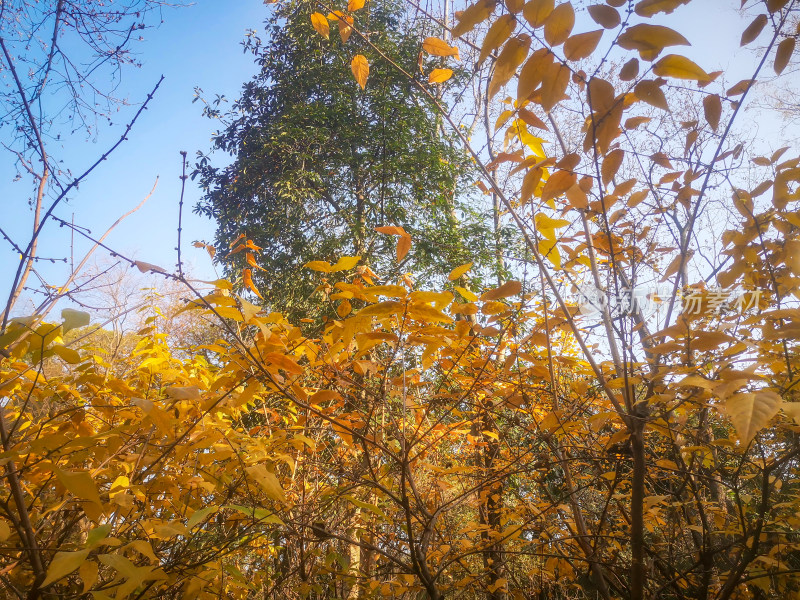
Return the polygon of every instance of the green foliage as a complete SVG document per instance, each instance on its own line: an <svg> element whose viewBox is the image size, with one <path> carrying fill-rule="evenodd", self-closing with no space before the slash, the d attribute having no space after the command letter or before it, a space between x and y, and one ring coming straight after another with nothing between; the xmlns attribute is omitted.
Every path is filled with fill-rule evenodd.
<svg viewBox="0 0 800 600"><path fill-rule="evenodd" d="M210 110L211 116L227 118L227 125L214 140L215 148L237 156L227 168L215 168L205 156L196 168L205 193L198 210L218 220L217 243L224 249L243 231L264 250L258 261L265 268L252 274L270 307L295 315L321 309L311 298L315 285L303 264L314 259L328 259L344 254L358 256L373 270L390 276L412 271L426 281L441 280L452 268L469 260L490 264L485 222L467 206L464 185L473 183L466 155L444 134L433 109L416 99L408 80L392 63L417 74L420 32L406 21L395 1L374 2L354 16L358 31L367 31L371 42L378 44L386 58L375 53L355 31L344 44L333 20L329 40L316 33L311 23L312 3L301 1L279 7L267 24L268 45L251 35L246 45L257 58L261 72L244 86L241 97L226 116ZM414 237L416 247L406 264L394 265L394 241L373 231L375 226L400 225ZM366 54L370 64L369 80L363 92L351 74L351 55Z"/></svg>

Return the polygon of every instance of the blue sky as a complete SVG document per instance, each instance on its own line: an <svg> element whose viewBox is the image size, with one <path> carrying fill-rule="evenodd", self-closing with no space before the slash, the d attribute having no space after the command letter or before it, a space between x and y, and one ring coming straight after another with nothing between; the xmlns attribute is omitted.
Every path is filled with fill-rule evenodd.
<svg viewBox="0 0 800 600"><path fill-rule="evenodd" d="M263 30L263 22L270 9L260 0L237 0L233 2L198 0L192 6L164 11L164 24L144 32L145 41L134 46L143 67L125 70L118 93L132 103L114 116L114 126L101 125L96 137L78 133L53 150L75 174L81 172L115 142L125 125L162 74L166 77L151 105L138 122L129 139L105 163L101 165L57 213L63 219L75 214L75 222L99 234L147 195L160 175L156 191L143 208L122 223L109 238L109 245L140 260L161 265L170 270L174 267L181 159L179 152L186 149L192 165L196 150L207 151L217 123L201 116L201 103L192 103L195 85L201 87L211 98L217 92L234 100L240 88L257 71L251 55L243 53L240 44L247 29ZM28 242L21 234L28 229L32 217L26 201L31 195L30 179L11 184L10 155L0 156L0 193L3 207L0 218L4 230L17 233L17 240ZM184 210L184 250L197 277L213 277L213 268L205 252L189 247L192 240L213 238L214 223L191 213L200 193L190 180L187 185ZM51 226L41 248L41 257L68 257L70 238L66 230ZM4 298L19 260L6 243L0 248L0 290ZM36 265L50 278L49 283L57 284L67 275L64 265ZM76 262L89 245L76 243Z"/></svg>
<svg viewBox="0 0 800 600"><path fill-rule="evenodd" d="M132 132L129 140L59 209L57 215L69 219L74 212L76 222L99 235L122 214L134 207L147 195L159 175L159 186L144 207L115 230L108 242L113 248L138 260L157 264L169 270L174 268L178 202L180 191L180 150L188 151L191 165L197 150L207 151L217 123L201 117L201 105L192 103L195 85L203 88L209 97L219 92L234 100L242 84L257 71L250 55L243 53L240 44L246 29L262 30L269 8L260 0L198 0L193 6L165 11L163 25L144 32L145 41L134 46L144 67L125 71L119 93L133 103L115 116L113 127L103 126L93 138L80 133L66 140L56 153L66 158L66 165L78 174L115 141L127 121L162 74L166 77L157 95ZM742 18L728 1L704 0L659 20L682 31L694 46L678 49L708 70L726 69L730 84L748 76L754 63L755 54L738 48L738 35L753 16ZM184 255L194 276L205 279L214 278L213 268L206 252L190 247L192 240L212 240L215 224L192 213L200 192L190 180L187 185L184 212ZM31 215L25 201L31 196L30 179L10 184L9 156L0 157L0 193L4 203L0 219L5 230L19 233L28 229ZM778 147L781 123L774 118L752 119L747 128L766 146ZM69 255L69 232L52 227L43 242L39 256L62 257ZM6 244L0 248L0 292L5 293L19 260ZM38 265L53 285L63 280L67 270L64 265ZM575 31L597 28L584 14ZM89 245L77 243L76 262Z"/></svg>

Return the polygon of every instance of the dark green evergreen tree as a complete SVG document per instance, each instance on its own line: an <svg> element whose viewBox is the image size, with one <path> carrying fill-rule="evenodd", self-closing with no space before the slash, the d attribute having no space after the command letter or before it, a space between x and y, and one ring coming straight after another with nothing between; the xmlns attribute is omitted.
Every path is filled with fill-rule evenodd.
<svg viewBox="0 0 800 600"><path fill-rule="evenodd" d="M328 41L313 29L310 16L316 10L314 2L299 0L279 7L266 24L267 43L251 36L246 45L257 57L261 72L244 87L240 98L226 114L206 109L226 124L214 139L214 149L235 155L235 162L224 168L215 167L206 155L199 160L196 173L205 192L197 210L218 220L217 243L222 250L243 232L263 249L258 262L267 270L254 272L254 280L272 309L297 316L321 309L312 292L320 279L302 266L313 259L334 261L341 255L357 255L378 274L389 277L407 271L424 280L442 279L453 267L468 261L491 264L490 236L480 223L487 222L465 202L474 179L466 156L438 125L434 108L415 94L406 77L371 48L356 32L344 44L333 21ZM409 72L416 72L422 35L403 14L398 0L373 0L354 15L355 25L394 62ZM414 249L404 263L397 266L394 256L396 238L375 233L375 226L400 225L414 238ZM365 54L371 67L365 91L353 79L350 63L355 54Z"/></svg>

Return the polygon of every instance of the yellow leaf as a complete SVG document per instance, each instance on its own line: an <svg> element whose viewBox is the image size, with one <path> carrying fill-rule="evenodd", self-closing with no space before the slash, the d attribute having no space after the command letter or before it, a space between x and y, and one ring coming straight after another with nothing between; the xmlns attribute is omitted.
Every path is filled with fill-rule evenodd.
<svg viewBox="0 0 800 600"><path fill-rule="evenodd" d="M355 267L359 261L361 257L359 256L352 257L348 256L340 258L335 265L331 266L330 272L337 272L351 269Z"/></svg>
<svg viewBox="0 0 800 600"><path fill-rule="evenodd" d="M795 49L796 42L794 38L785 38L778 46L776 53L774 64L774 69L777 74L781 74L788 64Z"/></svg>
<svg viewBox="0 0 800 600"><path fill-rule="evenodd" d="M383 301L383 302L365 307L358 312L358 316L367 317L375 317L379 318L397 314L403 311L404 307L404 303L397 301Z"/></svg>
<svg viewBox="0 0 800 600"><path fill-rule="evenodd" d="M518 67L524 60L527 55L531 40L529 36L524 34L510 39L506 44L498 57L488 91L490 99L514 76Z"/></svg>
<svg viewBox="0 0 800 600"><path fill-rule="evenodd" d="M679 55L671 54L664 57L655 64L652 71L659 76L700 81L710 81L710 76L701 68L692 61L685 57Z"/></svg>
<svg viewBox="0 0 800 600"><path fill-rule="evenodd" d="M569 36L575 23L575 15L573 7L568 1L556 7L547 18L544 24L544 36L547 43L552 46L557 46L565 42Z"/></svg>
<svg viewBox="0 0 800 600"><path fill-rule="evenodd" d="M781 407L782 399L777 393L767 390L736 394L727 398L723 408L730 418L740 438L745 445L749 443L758 431L764 428Z"/></svg>
<svg viewBox="0 0 800 600"><path fill-rule="evenodd" d="M80 355L76 350L59 345L55 345L52 349L55 354L56 354L66 362L70 364L76 364L80 363L82 359Z"/></svg>
<svg viewBox="0 0 800 600"><path fill-rule="evenodd" d="M342 17L337 20L338 27L342 43L346 43L352 33L353 29L352 25L353 23L353 17Z"/></svg>
<svg viewBox="0 0 800 600"><path fill-rule="evenodd" d="M603 34L603 29L571 36L564 44L564 55L568 60L575 61L586 58L592 54L596 48Z"/></svg>
<svg viewBox="0 0 800 600"><path fill-rule="evenodd" d="M376 298L379 296L383 296L395 298L404 298L407 294L407 290L405 287L398 285L380 285L376 286L373 286L363 289L363 294L372 299Z"/></svg>
<svg viewBox="0 0 800 600"><path fill-rule="evenodd" d="M112 498L118 494L122 493L130 487L130 481L127 476L121 475L115 479L111 486L109 490L109 497L113 497Z"/></svg>
<svg viewBox="0 0 800 600"><path fill-rule="evenodd" d="M523 8L523 15L532 27L537 28L544 24L548 16L553 12L554 6L554 0L530 0Z"/></svg>
<svg viewBox="0 0 800 600"><path fill-rule="evenodd" d="M429 83L441 83L448 80L452 77L453 73L451 69L444 68L440 69L434 69L429 75L428 79Z"/></svg>
<svg viewBox="0 0 800 600"><path fill-rule="evenodd" d="M552 239L543 239L538 242L538 249L541 255L550 261L557 269L561 269L562 265L561 260L561 256L557 245L557 241Z"/></svg>
<svg viewBox="0 0 800 600"><path fill-rule="evenodd" d="M621 18L618 11L613 7L602 4L588 6L588 11L592 19L601 26L607 29L615 28L621 24Z"/></svg>
<svg viewBox="0 0 800 600"><path fill-rule="evenodd" d="M245 469L248 474L263 488L269 498L282 502L286 500L284 491L281 486L275 474L269 471L265 465L253 465Z"/></svg>
<svg viewBox="0 0 800 600"><path fill-rule="evenodd" d="M318 12L314 12L311 16L311 21L312 25L317 32L321 35L327 39L329 38L329 23L327 19L323 14Z"/></svg>
<svg viewBox="0 0 800 600"><path fill-rule="evenodd" d="M630 50L638 50L642 59L651 61L655 59L665 47L676 45L691 45L686 38L674 30L664 26L647 24L638 24L628 28L619 36L618 41L620 47Z"/></svg>
<svg viewBox="0 0 800 600"><path fill-rule="evenodd" d="M412 241L410 235L405 235L399 237L396 249L396 257L398 262L402 261L408 253L411 247Z"/></svg>
<svg viewBox="0 0 800 600"><path fill-rule="evenodd" d="M480 64L495 50L501 46L510 36L516 25L516 18L511 14L507 14L498 18L489 29L483 41L478 61Z"/></svg>
<svg viewBox="0 0 800 600"><path fill-rule="evenodd" d="M800 402L785 402L781 404L781 409L789 416L796 422L794 423L800 424Z"/></svg>
<svg viewBox="0 0 800 600"><path fill-rule="evenodd" d="M448 280L453 281L460 278L472 268L473 264L474 263L470 262L459 266L452 270L448 276Z"/></svg>
<svg viewBox="0 0 800 600"><path fill-rule="evenodd" d="M411 305L408 310L408 314L412 319L433 322L450 322L452 319L433 307L425 305Z"/></svg>
<svg viewBox="0 0 800 600"><path fill-rule="evenodd" d="M472 30L479 23L487 19L493 11L496 4L496 0L479 0L476 3L469 6L463 12L455 14L458 22L452 29L451 32L454 37L459 37Z"/></svg>
<svg viewBox="0 0 800 600"><path fill-rule="evenodd" d="M72 494L78 498L89 501L99 506L103 506L95 483L88 471L84 471L70 472L55 468L54 471L59 482Z"/></svg>
<svg viewBox="0 0 800 600"><path fill-rule="evenodd" d="M201 389L197 386L171 386L166 388L165 392L169 398L177 400L197 400L201 398Z"/></svg>
<svg viewBox="0 0 800 600"><path fill-rule="evenodd" d="M429 37L423 41L423 48L429 55L445 57L454 56L458 58L459 53L458 48L451 46L439 38Z"/></svg>
<svg viewBox="0 0 800 600"><path fill-rule="evenodd" d="M357 11L364 7L365 3L365 0L349 0L347 10L351 12Z"/></svg>
<svg viewBox="0 0 800 600"><path fill-rule="evenodd" d="M741 37L740 45L744 46L755 40L760 34L768 22L768 18L766 14L761 14L756 17L744 31Z"/></svg>
<svg viewBox="0 0 800 600"><path fill-rule="evenodd" d="M311 270L327 273L331 273L331 266L328 262L322 261L312 261L305 264L304 267Z"/></svg>
<svg viewBox="0 0 800 600"><path fill-rule="evenodd" d="M258 290L254 284L252 278L252 269L247 268L243 270L243 282L247 288L255 294L260 298L263 299L263 297Z"/></svg>
<svg viewBox="0 0 800 600"><path fill-rule="evenodd" d="M496 288L492 289L485 292L481 295L480 300L485 302L490 301L494 301L509 297L520 293L521 289L521 283L518 281L509 281Z"/></svg>
<svg viewBox="0 0 800 600"><path fill-rule="evenodd" d="M42 582L40 587L45 587L77 570L81 566L88 556L90 550L87 549L75 552L60 552L56 553L47 570L46 579Z"/></svg>
<svg viewBox="0 0 800 600"><path fill-rule="evenodd" d="M637 3L634 10L639 16L650 17L661 12L668 14L672 13L676 8L684 4L688 4L691 0L642 0Z"/></svg>
<svg viewBox="0 0 800 600"><path fill-rule="evenodd" d="M11 536L11 531L8 525L4 520L0 520L0 543L5 541Z"/></svg>
<svg viewBox="0 0 800 600"><path fill-rule="evenodd" d="M469 290L463 287L457 286L456 285L455 290L458 291L461 296L470 302L474 302L478 300L478 296Z"/></svg>
<svg viewBox="0 0 800 600"><path fill-rule="evenodd" d="M97 580L99 572L98 563L91 561L84 561L79 568L79 575L83 585L83 593L86 593L93 587Z"/></svg>
<svg viewBox="0 0 800 600"><path fill-rule="evenodd" d="M554 240L556 239L555 234L555 229L564 227L570 224L569 221L562 219L553 219L541 212L536 214L534 221L536 225L536 229L539 234L549 239Z"/></svg>
<svg viewBox="0 0 800 600"><path fill-rule="evenodd" d="M358 54L353 59L351 63L351 70L356 80L363 90L365 88L369 72L369 64L366 58L362 55Z"/></svg>

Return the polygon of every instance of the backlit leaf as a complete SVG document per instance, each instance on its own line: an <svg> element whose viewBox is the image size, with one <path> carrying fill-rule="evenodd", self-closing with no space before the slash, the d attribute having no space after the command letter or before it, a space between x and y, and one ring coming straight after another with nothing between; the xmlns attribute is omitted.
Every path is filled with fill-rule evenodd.
<svg viewBox="0 0 800 600"><path fill-rule="evenodd" d="M603 4L596 4L588 7L588 11L592 19L601 26L607 29L615 28L621 24L621 18L618 11L613 7Z"/></svg>
<svg viewBox="0 0 800 600"><path fill-rule="evenodd" d="M448 279L451 281L457 280L465 274L472 268L473 264L472 262L461 265L452 270L448 276Z"/></svg>
<svg viewBox="0 0 800 600"><path fill-rule="evenodd" d="M360 256L346 256L340 258L335 265L330 268L330 272L338 272L352 269L357 265L361 258Z"/></svg>
<svg viewBox="0 0 800 600"><path fill-rule="evenodd" d="M640 0L635 6L635 13L644 17L651 17L658 13L662 13L670 14L677 8L682 5L688 4L691 0Z"/></svg>
<svg viewBox="0 0 800 600"><path fill-rule="evenodd" d="M630 50L638 50L642 59L650 61L655 59L665 47L677 45L690 45L684 36L674 30L664 26L648 24L637 24L626 29L618 38L618 42L621 47Z"/></svg>
<svg viewBox="0 0 800 600"><path fill-rule="evenodd" d="M660 86L654 80L643 80L636 85L634 89L634 94L638 99L668 112L669 108L666 97Z"/></svg>
<svg viewBox="0 0 800 600"><path fill-rule="evenodd" d="M407 235L399 237L396 249L396 258L398 262L402 261L406 256L410 250L412 243L411 237Z"/></svg>
<svg viewBox="0 0 800 600"><path fill-rule="evenodd" d="M429 75L428 79L429 83L440 83L444 82L448 80L452 77L453 73L452 69L443 68L441 69L434 69Z"/></svg>
<svg viewBox="0 0 800 600"><path fill-rule="evenodd" d="M564 55L569 60L576 61L586 58L592 54L601 40L603 33L603 29L575 35L567 40L564 45Z"/></svg>
<svg viewBox="0 0 800 600"><path fill-rule="evenodd" d="M484 61L489 55L503 44L511 35L516 25L516 18L511 14L507 14L498 18L492 25L484 38L481 49L478 61L480 63Z"/></svg>
<svg viewBox="0 0 800 600"><path fill-rule="evenodd" d="M526 57L531 41L529 36L525 35L520 35L509 40L504 47L499 56L496 62L493 76L490 82L488 92L490 97L494 96L513 76Z"/></svg>
<svg viewBox="0 0 800 600"><path fill-rule="evenodd" d="M522 288L521 287L521 282L512 280L507 282L496 288L488 290L481 295L480 300L484 302L495 301L519 294Z"/></svg>
<svg viewBox="0 0 800 600"><path fill-rule="evenodd" d="M369 63L364 55L358 54L351 60L351 70L356 80L362 89L365 89L369 72Z"/></svg>
<svg viewBox="0 0 800 600"><path fill-rule="evenodd" d="M763 429L781 408L782 400L777 393L767 390L734 394L725 400L724 409L732 421L743 444L748 445L759 430Z"/></svg>
<svg viewBox="0 0 800 600"><path fill-rule="evenodd" d="M454 37L459 37L472 30L478 24L487 19L493 11L496 4L496 0L479 0L468 7L464 11L457 15L457 24L452 28L451 32Z"/></svg>
<svg viewBox="0 0 800 600"><path fill-rule="evenodd" d="M530 0L523 8L523 15L532 27L536 28L542 26L553 10L555 5L555 0Z"/></svg>
<svg viewBox="0 0 800 600"><path fill-rule="evenodd" d="M88 471L78 471L72 472L55 468L54 471L58 480L70 493L78 498L89 501L99 506L103 505L102 504L95 482Z"/></svg>
<svg viewBox="0 0 800 600"><path fill-rule="evenodd" d="M569 2L565 2L556 7L547 18L544 24L544 33L545 41L552 46L557 46L565 42L569 36L575 23L575 15L573 7Z"/></svg>
<svg viewBox="0 0 800 600"><path fill-rule="evenodd" d="M312 25L317 32L321 35L327 39L329 38L329 23L327 19L323 14L318 12L314 12L311 16L311 21Z"/></svg>
<svg viewBox="0 0 800 600"><path fill-rule="evenodd" d="M653 68L653 72L657 75L667 77L700 81L709 81L710 77L706 72L692 61L685 57L679 55L671 54L665 56L656 63Z"/></svg>
<svg viewBox="0 0 800 600"><path fill-rule="evenodd" d="M617 149L607 154L602 163L601 172L603 184L606 185L613 179L620 167L625 154L624 150Z"/></svg>
<svg viewBox="0 0 800 600"><path fill-rule="evenodd" d="M263 297L256 287L252 279L252 269L247 268L243 270L243 282L246 287L260 298L263 299Z"/></svg>
<svg viewBox="0 0 800 600"><path fill-rule="evenodd" d="M449 45L449 44L438 38L432 37L427 37L423 43L423 49L429 54L435 56L447 57L452 56L458 57L459 52L458 48Z"/></svg>
<svg viewBox="0 0 800 600"><path fill-rule="evenodd" d="M322 261L312 261L305 264L304 267L311 270L327 273L331 273L331 266L328 262Z"/></svg>

